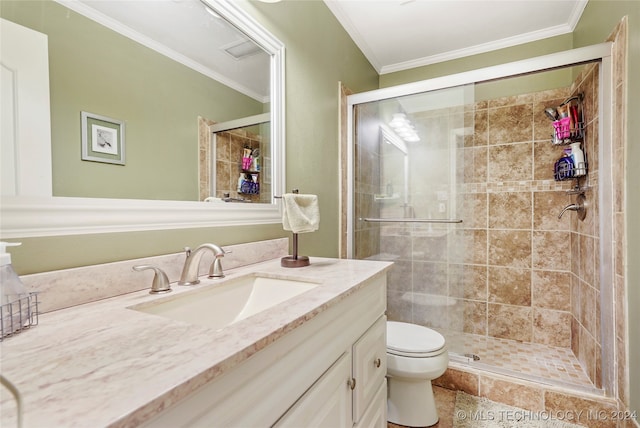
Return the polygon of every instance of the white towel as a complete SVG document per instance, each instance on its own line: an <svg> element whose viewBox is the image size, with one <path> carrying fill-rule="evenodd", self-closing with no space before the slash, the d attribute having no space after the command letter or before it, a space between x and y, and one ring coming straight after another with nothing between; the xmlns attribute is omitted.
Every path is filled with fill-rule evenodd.
<svg viewBox="0 0 640 428"><path fill-rule="evenodd" d="M319 211L318 200L317 195L287 193L282 196L283 202L283 228L294 233L303 233L312 232L318 230L320 218Z"/></svg>

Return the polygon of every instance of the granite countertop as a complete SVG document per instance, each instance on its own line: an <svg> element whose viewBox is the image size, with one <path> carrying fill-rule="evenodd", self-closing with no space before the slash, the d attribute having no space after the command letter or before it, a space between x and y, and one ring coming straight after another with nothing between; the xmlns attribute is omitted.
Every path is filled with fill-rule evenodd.
<svg viewBox="0 0 640 428"><path fill-rule="evenodd" d="M235 367L251 356L298 326L355 292L363 281L386 272L392 264L388 262L318 258L312 257L310 266L293 269L281 267L279 259L230 270L223 280L205 280L201 285L186 287L173 285L174 291L169 294L151 295L145 290L40 315L38 326L0 343L2 374L17 387L23 397L24 427L74 427L133 426L152 417L206 383ZM272 308L219 330L177 321L128 309L132 306L203 287L212 286L252 272L321 282L319 286ZM5 388L1 388L0 426L16 426L14 400Z"/></svg>

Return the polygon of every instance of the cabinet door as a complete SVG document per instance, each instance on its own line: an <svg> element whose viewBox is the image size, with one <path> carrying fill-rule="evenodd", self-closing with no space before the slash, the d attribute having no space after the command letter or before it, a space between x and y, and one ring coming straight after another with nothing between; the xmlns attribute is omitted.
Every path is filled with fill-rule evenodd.
<svg viewBox="0 0 640 428"><path fill-rule="evenodd" d="M348 383L351 372L351 352L343 354L307 391L294 405L289 411L282 416L274 426L278 427L333 428L348 428L352 427L351 413L352 403L351 399L352 395Z"/></svg>
<svg viewBox="0 0 640 428"><path fill-rule="evenodd" d="M355 380L353 414L354 423L358 423L369 404L374 398L385 378L386 372L386 317L382 316L377 320L357 342L353 345L353 377Z"/></svg>
<svg viewBox="0 0 640 428"><path fill-rule="evenodd" d="M386 378L378 389L372 401L360 420L355 426L355 428L387 428L387 389Z"/></svg>

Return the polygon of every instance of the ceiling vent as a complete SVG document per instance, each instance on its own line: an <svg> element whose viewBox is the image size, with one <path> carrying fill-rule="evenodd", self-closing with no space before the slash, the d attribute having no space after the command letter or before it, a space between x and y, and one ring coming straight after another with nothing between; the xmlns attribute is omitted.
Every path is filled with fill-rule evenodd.
<svg viewBox="0 0 640 428"><path fill-rule="evenodd" d="M222 47L224 51L235 59L240 60L247 57L258 53L263 52L261 48L252 41L250 40L240 40L229 45Z"/></svg>

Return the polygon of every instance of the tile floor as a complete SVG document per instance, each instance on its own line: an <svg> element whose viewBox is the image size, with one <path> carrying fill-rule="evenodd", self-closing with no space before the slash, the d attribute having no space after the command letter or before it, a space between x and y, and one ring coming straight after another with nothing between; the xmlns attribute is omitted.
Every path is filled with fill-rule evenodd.
<svg viewBox="0 0 640 428"><path fill-rule="evenodd" d="M511 340L468 334L452 334L446 331L445 336L448 343L452 361L468 362L470 366L513 375L520 379L540 380L544 383L566 386L574 386L578 389L591 390L596 389L570 349L554 347L538 344L525 343ZM433 385L433 389L440 420L434 427L439 428L453 428L455 412L456 391ZM473 361L469 358L452 355L454 351L463 349L465 353L480 355L480 361ZM399 425L388 423L387 428L405 428Z"/></svg>
<svg viewBox="0 0 640 428"><path fill-rule="evenodd" d="M594 389L593 384L570 349L537 344L526 343L511 340L468 334L458 334L445 333L452 360L468 363L479 368L486 368L491 367L506 374L515 373L521 378L530 379L544 379L551 383L563 386L575 386L579 388ZM466 353L478 355L481 360L473 361L469 358L454 355L459 349Z"/></svg>

